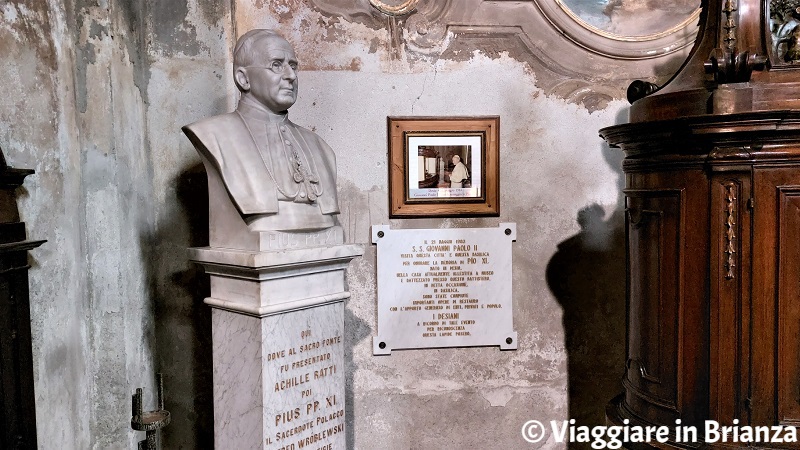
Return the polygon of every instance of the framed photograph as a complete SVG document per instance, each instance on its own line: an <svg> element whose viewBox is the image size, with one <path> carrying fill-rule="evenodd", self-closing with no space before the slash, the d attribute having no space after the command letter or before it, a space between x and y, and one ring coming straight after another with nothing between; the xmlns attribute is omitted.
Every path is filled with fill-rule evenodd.
<svg viewBox="0 0 800 450"><path fill-rule="evenodd" d="M499 216L499 116L483 116L479 117L388 117L389 175L390 218L472 216Z"/></svg>

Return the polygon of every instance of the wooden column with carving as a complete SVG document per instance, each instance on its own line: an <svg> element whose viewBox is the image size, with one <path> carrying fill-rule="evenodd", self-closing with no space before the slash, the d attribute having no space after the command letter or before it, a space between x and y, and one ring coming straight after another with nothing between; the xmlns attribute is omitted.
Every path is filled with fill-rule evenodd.
<svg viewBox="0 0 800 450"><path fill-rule="evenodd" d="M795 12L790 1L704 0L701 30L691 56L671 81L662 87L639 81L629 88L630 123L600 130L608 143L625 151L627 238L628 356L623 393L607 406L607 420L615 424L666 425L673 431L677 422L699 429L699 442L679 442L674 433L669 444L629 445L633 448L744 448L749 447L800 448L797 443L703 442L705 420L714 420L725 426L800 426L800 63L800 41L787 38Z"/></svg>
<svg viewBox="0 0 800 450"><path fill-rule="evenodd" d="M26 238L25 224L20 222L14 193L26 176L32 174L32 170L8 168L0 150L0 449L37 449L37 444L30 315L28 289L28 250L38 247L45 241L31 241Z"/></svg>

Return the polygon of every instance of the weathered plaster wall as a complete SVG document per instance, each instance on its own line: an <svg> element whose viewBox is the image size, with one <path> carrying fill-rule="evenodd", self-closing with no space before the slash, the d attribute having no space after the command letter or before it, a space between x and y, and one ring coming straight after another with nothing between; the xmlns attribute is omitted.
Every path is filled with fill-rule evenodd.
<svg viewBox="0 0 800 450"><path fill-rule="evenodd" d="M348 355L349 446L356 448L566 448L551 441L534 446L523 442L519 429L529 418L544 421L573 418L586 425L602 425L604 404L619 390L624 360L624 246L621 236L620 190L622 183L620 156L603 145L596 130L621 120L626 106L617 100L593 112L580 105L545 94L537 84L537 70L502 51L485 53L478 48L456 58L410 56L402 46L395 54L389 29L353 23L323 14L307 2L236 2L235 27L238 35L254 27L276 28L294 44L301 64L299 100L290 112L294 121L318 132L337 152L343 224L350 240L367 245L367 253L350 267L349 280L353 296L347 305ZM387 223L404 228L493 226L502 221L517 222L518 240L514 247L514 314L520 350L506 353L495 348L398 351L387 357L372 357L371 350L376 321L376 251L369 243L369 225ZM386 121L387 115L495 115L501 115L501 215L499 219L389 220L387 212Z"/></svg>
<svg viewBox="0 0 800 450"><path fill-rule="evenodd" d="M37 174L28 178L23 188L18 191L22 219L28 223L28 235L40 239L45 238L49 241L30 256L31 306L38 428L39 436L52 436L53 441L67 443L68 448L89 448L91 397L91 352L84 322L87 309L84 297L87 282L81 242L83 213L80 207L81 191L81 154L77 137L71 130L76 126L76 111L69 97L73 88L71 60L63 10L55 10L45 2L10 1L0 5L0 47L4 59L0 67L0 140L10 165L36 169Z"/></svg>
<svg viewBox="0 0 800 450"><path fill-rule="evenodd" d="M198 157L180 130L183 125L234 108L230 57L230 4L223 0L198 2L153 1L149 10L148 35L150 39L147 50L150 61L147 90L147 134L152 153L152 209L155 217L153 233L149 238L154 252L147 268L154 282L152 296L155 306L156 357L158 366L163 373L168 398L166 407L172 413L172 422L163 434L163 448L208 448L213 440L213 406L211 368L211 310L201 301L210 294L208 277L187 259L187 247L208 246L208 206L206 176Z"/></svg>
<svg viewBox="0 0 800 450"><path fill-rule="evenodd" d="M152 253L148 242L142 239L153 227L152 193L148 185L141 182L150 178L150 154L144 132L144 101L138 81L146 68L139 51L140 45L136 32L143 10L123 2L103 2L80 0L67 5L67 27L75 47L74 74L74 100L76 108L76 125L81 161L81 247L86 280L84 324L90 353L89 364L90 407L89 414L92 448L110 448L124 443L129 449L136 445L135 436L130 430L130 397L136 387L144 387L152 395L154 369L153 352L153 300L149 294L150 281L144 268Z"/></svg>
<svg viewBox="0 0 800 450"><path fill-rule="evenodd" d="M0 140L12 166L34 168L37 173L28 179L20 199L21 214L31 236L49 241L31 255L31 289L38 433L40 449L135 448L140 437L130 429L130 397L137 387L145 387L145 406L153 405L153 377L158 364L155 346L153 275L149 267L156 254L153 242L157 205L154 201L153 162L146 130L146 82L150 74L142 35L146 4L138 2L98 0L8 1L0 5L0 45L3 54L0 111Z"/></svg>
<svg viewBox="0 0 800 450"><path fill-rule="evenodd" d="M620 155L602 145L596 130L623 120L625 105L617 98L625 85L592 89L592 79L564 81L536 62L570 55L540 55L531 59L519 50L504 51L505 40L483 47L478 38L412 52L404 45L402 23L373 15L335 16L316 9L312 0L242 1L13 0L0 4L0 77L0 141L11 165L37 169L20 193L21 213L31 235L49 242L31 254L31 285L38 426L41 448L133 448L140 436L130 430L130 396L138 386L146 388L145 407L153 406L153 372L162 370L172 422L164 434L164 448L206 448L211 441L210 312L201 302L208 292L207 278L187 261L185 248L207 244L205 175L195 151L179 131L182 125L234 108L230 53L235 37L254 27L276 28L295 45L301 62L300 99L290 114L296 122L316 131L337 151L342 220L349 240L366 245L366 255L353 264L348 278L353 295L347 309L348 445L355 448L534 448L523 442L518 431L524 421L574 418L586 425L602 423L603 406L619 390L624 344L624 246L621 239ZM375 332L375 250L368 242L370 224L387 223L404 228L492 226L501 221L517 221L519 238L514 248L514 312L520 350L506 353L493 348L408 351L378 358L371 355L371 337ZM389 115L484 115L501 115L501 218L388 221L385 119ZM550 442L540 448L565 448Z"/></svg>

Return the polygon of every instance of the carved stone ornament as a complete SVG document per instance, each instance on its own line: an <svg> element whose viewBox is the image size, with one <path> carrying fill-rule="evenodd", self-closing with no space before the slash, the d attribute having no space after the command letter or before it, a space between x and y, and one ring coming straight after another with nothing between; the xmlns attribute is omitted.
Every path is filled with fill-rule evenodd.
<svg viewBox="0 0 800 450"><path fill-rule="evenodd" d="M647 59L672 53L693 43L700 12L699 7L695 7L685 14L679 22L663 27L661 21L656 20L658 16L651 18L637 18L635 12L618 13L630 16L629 20L645 24L634 29L626 26L618 29L602 29L587 22L585 17L577 13L563 1L534 0L537 6L554 25L576 44L596 53L614 58ZM625 2L614 2L608 1L603 13L612 18L615 14L612 5L629 3L635 5L620 9L624 11L641 9L634 6L642 2L631 1ZM661 3L677 3L671 1Z"/></svg>
<svg viewBox="0 0 800 450"><path fill-rule="evenodd" d="M637 35L626 35L604 30L590 24L562 1L530 0L525 1L439 0L311 0L320 12L389 31L393 42L396 38L408 59L445 58L457 60L470 57L475 49L491 57L504 53L528 64L536 74L537 85L547 93L584 104L591 109L602 106L608 99L624 97L623 82L646 76L669 76L679 65L695 38L700 9L692 10L677 24L661 29L657 22ZM401 52L397 50L392 52L397 57Z"/></svg>
<svg viewBox="0 0 800 450"><path fill-rule="evenodd" d="M393 16L400 16L411 13L419 2L419 0L406 0L396 4L385 3L379 0L369 0L371 5L378 9L382 13Z"/></svg>

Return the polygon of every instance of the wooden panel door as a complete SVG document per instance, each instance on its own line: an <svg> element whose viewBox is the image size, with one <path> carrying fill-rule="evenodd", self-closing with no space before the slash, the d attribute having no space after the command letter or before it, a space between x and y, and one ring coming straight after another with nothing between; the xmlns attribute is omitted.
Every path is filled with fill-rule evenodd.
<svg viewBox="0 0 800 450"><path fill-rule="evenodd" d="M680 416L678 404L679 378L677 370L679 366L679 323L681 300L681 261L685 230L682 221L682 191L678 189L626 189L626 214L629 293L628 322L628 358L626 364L626 372L623 382L626 388L626 403L652 421L671 421Z"/></svg>
<svg viewBox="0 0 800 450"><path fill-rule="evenodd" d="M795 167L758 167L754 172L754 188L753 281L752 331L751 416L753 425L800 425L800 172Z"/></svg>
<svg viewBox="0 0 800 450"><path fill-rule="evenodd" d="M629 189L624 190L626 195L628 331L626 372L623 379L625 390L624 407L645 423L674 425L679 417L685 425L701 425L708 416L708 340L709 206L709 179L703 167L691 161L680 166L680 170L654 170L640 161L638 167L627 166Z"/></svg>

